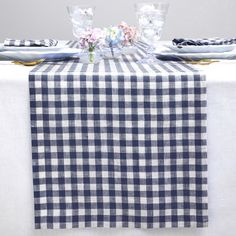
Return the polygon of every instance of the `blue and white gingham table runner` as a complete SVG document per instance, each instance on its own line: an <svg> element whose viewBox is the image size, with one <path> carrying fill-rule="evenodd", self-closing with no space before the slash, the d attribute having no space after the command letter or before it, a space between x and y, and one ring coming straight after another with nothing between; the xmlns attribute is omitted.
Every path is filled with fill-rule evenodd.
<svg viewBox="0 0 236 236"><path fill-rule="evenodd" d="M207 209L207 166L206 143L206 85L205 76L195 69L182 63L172 62L161 62L153 65L137 64L136 60L142 57L143 52L141 49L138 54L131 56L124 56L119 60L106 60L96 65L89 65L81 64L75 61L41 64L31 71L29 78L30 82L30 97L34 195L35 215L35 229L51 228L118 227L153 228L188 227L206 227L208 222Z"/></svg>

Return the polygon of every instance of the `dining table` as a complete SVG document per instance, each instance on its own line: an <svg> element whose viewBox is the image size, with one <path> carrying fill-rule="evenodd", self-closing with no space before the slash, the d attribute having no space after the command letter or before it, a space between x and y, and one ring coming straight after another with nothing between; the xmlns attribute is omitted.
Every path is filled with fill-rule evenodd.
<svg viewBox="0 0 236 236"><path fill-rule="evenodd" d="M9 61L0 61L0 235L9 236L73 236L77 235L84 236L90 235L97 236L107 235L142 236L156 235L169 236L235 236L236 208L236 203L235 199L236 193L236 104L236 60L217 60L216 62L206 65L194 65L198 70L203 71L206 76L207 88L207 142L208 164L208 204L209 226L205 228L155 229L144 229L118 228L114 229L102 228L59 230L34 230L34 207L33 198L32 165L31 139L30 124L29 81L29 74L35 66L29 66L17 65Z"/></svg>

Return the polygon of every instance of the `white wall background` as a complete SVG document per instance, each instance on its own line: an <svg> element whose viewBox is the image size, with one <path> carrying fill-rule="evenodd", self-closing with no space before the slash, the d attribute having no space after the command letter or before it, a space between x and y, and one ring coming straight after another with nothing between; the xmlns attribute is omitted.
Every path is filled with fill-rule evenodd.
<svg viewBox="0 0 236 236"><path fill-rule="evenodd" d="M141 0L0 0L0 41L7 37L14 38L48 38L69 39L73 38L71 31L71 27L66 10L66 6L70 4L91 4L96 6L95 26L104 26L108 24L118 24L122 19L131 24L135 24L134 3ZM163 34L163 39L171 39L174 37L213 37L217 36L222 37L236 37L236 0L169 0L170 8Z"/></svg>

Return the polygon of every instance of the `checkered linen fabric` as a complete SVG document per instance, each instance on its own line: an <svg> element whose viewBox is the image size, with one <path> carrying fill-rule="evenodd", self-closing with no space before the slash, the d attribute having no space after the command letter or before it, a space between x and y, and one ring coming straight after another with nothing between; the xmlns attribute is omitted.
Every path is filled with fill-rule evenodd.
<svg viewBox="0 0 236 236"><path fill-rule="evenodd" d="M4 44L4 46L8 46L21 47L47 47L56 46L58 43L58 41L53 39L35 40L21 40L9 39L5 39Z"/></svg>
<svg viewBox="0 0 236 236"><path fill-rule="evenodd" d="M82 64L75 60L61 63L41 64L31 71L29 78L30 82L30 97L32 144L34 197L35 211L35 229L42 229L98 227L164 228L177 227L206 227L208 222L207 209L207 166L206 143L206 85L205 76L193 68L183 63L171 62L162 62L151 65L135 63L143 56L143 51L139 50L138 54L114 60L105 60L95 65Z"/></svg>
<svg viewBox="0 0 236 236"><path fill-rule="evenodd" d="M218 38L200 39L185 39L181 38L179 39L173 39L173 44L177 46L196 46L213 45L229 45L236 44L236 38L226 39Z"/></svg>

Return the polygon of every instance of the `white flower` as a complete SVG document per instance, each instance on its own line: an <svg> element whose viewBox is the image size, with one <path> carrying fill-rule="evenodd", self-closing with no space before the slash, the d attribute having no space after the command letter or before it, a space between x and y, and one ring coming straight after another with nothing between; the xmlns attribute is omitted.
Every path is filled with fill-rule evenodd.
<svg viewBox="0 0 236 236"><path fill-rule="evenodd" d="M140 12L144 13L147 12L151 11L155 11L155 6L152 4L147 4L145 5L140 8Z"/></svg>
<svg viewBox="0 0 236 236"><path fill-rule="evenodd" d="M91 8L89 8L85 10L86 14L90 16L93 16L93 9Z"/></svg>

